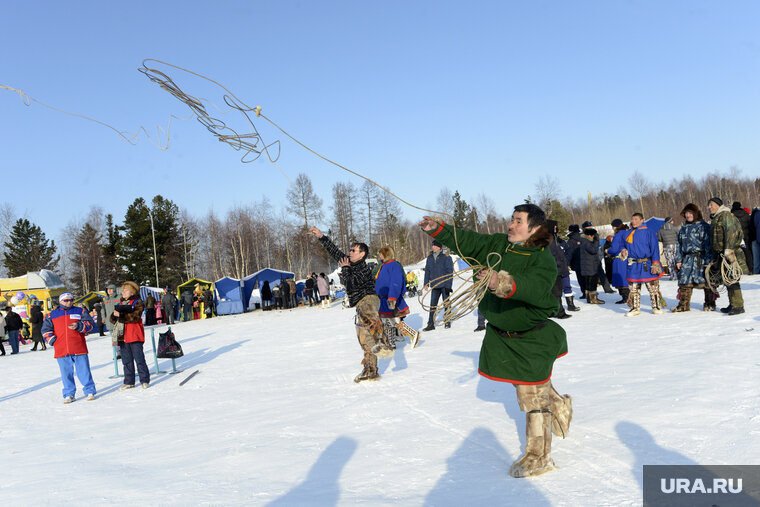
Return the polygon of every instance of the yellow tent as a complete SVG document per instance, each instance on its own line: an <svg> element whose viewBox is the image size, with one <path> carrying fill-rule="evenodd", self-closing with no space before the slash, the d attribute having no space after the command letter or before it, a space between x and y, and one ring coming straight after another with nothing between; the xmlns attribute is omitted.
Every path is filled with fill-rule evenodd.
<svg viewBox="0 0 760 507"><path fill-rule="evenodd" d="M106 293L98 291L91 291L79 298L74 300L73 304L76 306L80 306L84 308L89 310L92 304L94 304L97 299L106 299Z"/></svg>
<svg viewBox="0 0 760 507"><path fill-rule="evenodd" d="M181 309L182 296L182 292L188 290L192 292L196 289L197 284L202 294L205 290L209 289L213 291L213 282L208 281L197 278L193 278L181 284L177 288L177 297ZM200 318L205 319L206 317L204 309L204 303L200 303Z"/></svg>
<svg viewBox="0 0 760 507"><path fill-rule="evenodd" d="M43 269L39 271L29 272L25 275L12 278L0 279L0 291L2 294L2 300L6 301L10 304L11 298L19 292L23 292L26 296L17 307L26 305L26 314L29 314L31 300L34 299L44 301L43 311L50 312L57 303L57 299L59 295L67 290L61 279L52 271Z"/></svg>

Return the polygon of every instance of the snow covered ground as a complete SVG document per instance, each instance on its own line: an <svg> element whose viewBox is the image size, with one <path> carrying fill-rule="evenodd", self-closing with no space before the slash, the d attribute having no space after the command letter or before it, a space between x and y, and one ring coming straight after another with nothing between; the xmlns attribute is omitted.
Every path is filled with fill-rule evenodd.
<svg viewBox="0 0 760 507"><path fill-rule="evenodd" d="M526 505L641 505L643 464L758 464L760 460L760 424L758 386L760 382L760 274L742 279L747 314L733 317L701 312L701 297L690 313L653 316L644 295L642 316L627 319L616 295L602 295L606 306L586 305L562 323L568 333L569 354L556 362L553 379L558 391L573 395L575 413L568 439L553 439L553 457L559 469L534 479L512 479L506 472L524 446L524 414L518 410L513 386L483 379L476 372L482 333L474 333L475 315L468 315L447 329L425 333L418 348L402 344L393 359L380 360L381 381L357 385L351 380L361 369L361 353L352 326L354 312L336 303L329 309L312 308L231 316L180 324L172 327L186 354L176 362L183 373L154 375L149 390L117 391L123 380L115 378L109 337L87 340L99 398L89 403L78 390L76 403L63 406L59 373L51 351L31 352L26 344L19 355L0 357L0 412L2 419L0 499L4 505L404 505L463 506ZM676 282L665 281L662 288L670 309L675 304ZM413 298L410 325L421 328L426 320ZM153 373L154 359L148 338L145 355ZM171 360L158 360L160 370L171 370ZM197 369L201 371L182 387L179 383ZM728 304L724 293L718 307Z"/></svg>

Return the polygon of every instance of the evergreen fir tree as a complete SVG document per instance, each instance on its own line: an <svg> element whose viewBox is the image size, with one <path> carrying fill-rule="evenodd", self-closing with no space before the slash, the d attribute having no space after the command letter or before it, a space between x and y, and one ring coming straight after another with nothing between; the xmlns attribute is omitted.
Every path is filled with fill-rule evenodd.
<svg viewBox="0 0 760 507"><path fill-rule="evenodd" d="M103 253L103 270L105 287L110 284L119 285L125 280L120 279L119 274L119 259L121 248L121 242L122 240L120 232L121 228L113 223L113 216L110 214L106 214L106 234L104 242L101 249Z"/></svg>
<svg viewBox="0 0 760 507"><path fill-rule="evenodd" d="M55 270L60 259L54 241L48 241L39 227L31 223L26 219L19 219L13 226L9 237L9 241L4 244L6 250L3 261L10 277L22 276L28 272L44 269Z"/></svg>
<svg viewBox="0 0 760 507"><path fill-rule="evenodd" d="M150 211L154 223L152 228L148 205L143 198L136 199L126 212L123 229L124 235L119 243L119 265L123 267L127 277L139 284L152 286L156 284L156 269L154 261L153 238L155 233L155 245L159 276L158 284L175 286L182 281L182 244L179 232L178 221L179 210L176 204L158 195L153 198Z"/></svg>
<svg viewBox="0 0 760 507"><path fill-rule="evenodd" d="M454 226L460 229L471 228L473 227L468 227L468 222L472 220L471 213L471 207L461 196L457 190L453 195L454 213L453 211Z"/></svg>

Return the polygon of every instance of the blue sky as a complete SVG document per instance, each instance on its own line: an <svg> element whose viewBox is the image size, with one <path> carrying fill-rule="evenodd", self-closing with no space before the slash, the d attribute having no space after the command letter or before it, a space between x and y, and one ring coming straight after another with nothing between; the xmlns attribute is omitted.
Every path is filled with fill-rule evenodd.
<svg viewBox="0 0 760 507"><path fill-rule="evenodd" d="M490 196L504 215L531 193L542 175L558 180L563 197L616 192L636 169L654 183L738 167L746 175L760 175L760 3L752 1L599 1L400 2L292 2L6 2L0 22L0 84L15 88L46 104L97 119L124 131L165 128L170 115L186 117L189 109L137 71L144 58L155 58L201 73L223 84L248 105L261 105L266 115L318 152L380 183L417 206L434 206L441 187L457 190L471 203L481 191ZM288 180L269 162L240 163L241 154L220 143L196 121L173 121L170 149L161 152L142 134L136 147L127 144L108 128L35 105L25 106L14 92L0 90L0 168L5 175L0 202L9 202L55 239L67 223L84 217L92 204L100 206L120 220L133 199L161 194L200 218L212 209L222 216L233 206L251 204L265 195L278 207L288 190ZM280 168L292 179L305 171L328 206L335 181L362 181L320 160L279 136L263 122L256 123L267 141L283 140ZM170 74L187 93L222 104L222 90L172 70ZM246 125L231 113L220 117L238 128ZM405 215L415 220L422 213L405 207Z"/></svg>

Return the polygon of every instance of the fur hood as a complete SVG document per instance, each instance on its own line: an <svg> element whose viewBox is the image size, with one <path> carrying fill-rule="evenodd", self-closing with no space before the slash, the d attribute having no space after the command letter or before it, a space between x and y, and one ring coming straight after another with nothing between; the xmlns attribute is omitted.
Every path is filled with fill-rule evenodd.
<svg viewBox="0 0 760 507"><path fill-rule="evenodd" d="M685 220L685 212L691 212L694 217L694 222L699 222L703 220L703 216L701 211L697 205L693 203L688 203L683 209L680 214Z"/></svg>
<svg viewBox="0 0 760 507"><path fill-rule="evenodd" d="M550 232L548 227L546 223L544 223L524 242L524 246L529 247L547 247L551 242L553 238L553 234Z"/></svg>

